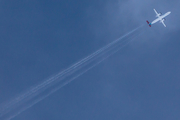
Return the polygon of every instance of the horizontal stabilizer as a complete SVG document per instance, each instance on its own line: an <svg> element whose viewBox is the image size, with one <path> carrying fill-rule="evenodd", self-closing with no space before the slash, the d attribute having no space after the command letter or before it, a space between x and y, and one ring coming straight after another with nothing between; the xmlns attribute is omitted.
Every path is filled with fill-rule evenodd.
<svg viewBox="0 0 180 120"><path fill-rule="evenodd" d="M151 23L148 21L146 21L149 26L150 27L151 27Z"/></svg>

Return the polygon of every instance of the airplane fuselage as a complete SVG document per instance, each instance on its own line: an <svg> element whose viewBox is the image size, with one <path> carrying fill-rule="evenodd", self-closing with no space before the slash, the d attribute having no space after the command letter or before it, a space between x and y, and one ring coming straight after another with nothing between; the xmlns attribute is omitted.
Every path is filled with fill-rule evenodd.
<svg viewBox="0 0 180 120"><path fill-rule="evenodd" d="M163 18L164 18L170 14L172 12L168 12L163 15L158 17L158 18L151 22L151 24L153 24L159 21L163 20Z"/></svg>

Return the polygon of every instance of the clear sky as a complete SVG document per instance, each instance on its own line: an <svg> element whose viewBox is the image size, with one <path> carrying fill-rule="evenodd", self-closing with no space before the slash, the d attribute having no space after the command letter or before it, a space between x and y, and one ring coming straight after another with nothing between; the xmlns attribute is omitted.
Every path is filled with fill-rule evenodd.
<svg viewBox="0 0 180 120"><path fill-rule="evenodd" d="M113 55L69 84L14 118L13 120L161 120L174 120L180 119L180 73L180 34L180 17L179 10L180 2L177 0L145 0L93 0L89 1L83 0L13 0L8 1L0 0L0 95L0 104L12 99L19 94L33 86L38 84L53 75L73 64L128 32L137 27L143 24L142 30L144 33L118 52ZM146 20L151 21L155 19L154 7L159 12L164 13L168 11L172 12L166 19L165 23L168 27L166 28L160 23L153 24L151 28L146 24Z"/></svg>

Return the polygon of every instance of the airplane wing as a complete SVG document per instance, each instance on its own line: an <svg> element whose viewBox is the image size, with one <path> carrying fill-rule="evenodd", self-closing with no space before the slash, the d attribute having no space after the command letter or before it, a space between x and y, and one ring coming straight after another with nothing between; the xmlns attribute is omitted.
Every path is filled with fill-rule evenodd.
<svg viewBox="0 0 180 120"><path fill-rule="evenodd" d="M161 22L164 26L165 28L166 26L165 24L164 21L161 21Z"/></svg>
<svg viewBox="0 0 180 120"><path fill-rule="evenodd" d="M165 26L163 27L166 27L166 23L165 25L164 21L160 22Z"/></svg>
<svg viewBox="0 0 180 120"><path fill-rule="evenodd" d="M155 14L156 12L156 17L159 17L161 15L159 14L158 13L156 10L156 9L154 9Z"/></svg>

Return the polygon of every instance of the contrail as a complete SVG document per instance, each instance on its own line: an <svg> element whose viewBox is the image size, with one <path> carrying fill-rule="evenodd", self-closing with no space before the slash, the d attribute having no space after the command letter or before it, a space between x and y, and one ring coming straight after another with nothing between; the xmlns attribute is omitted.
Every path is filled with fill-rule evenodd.
<svg viewBox="0 0 180 120"><path fill-rule="evenodd" d="M123 45L124 46L118 47L118 49L113 52L107 56L106 56L101 60L88 68L77 75L69 80L60 85L52 90L48 93L46 95L42 96L38 99L32 103L28 105L24 106L25 107L20 110L20 111L13 115L8 118L7 120L9 120L13 118L27 109L31 107L37 103L41 101L50 95L58 90L71 82L77 78L85 73L99 64L103 61L111 56L115 53L117 52L128 44L134 39L138 36L142 34L142 33L139 34L132 39L128 42Z"/></svg>
<svg viewBox="0 0 180 120"><path fill-rule="evenodd" d="M32 94L36 95L34 94L39 90L43 88L51 83L64 75L66 75L71 72L73 72L73 70L77 70L81 68L76 69L78 68L77 67L81 66L84 63L95 57L97 55L101 53L105 50L107 49L118 42L125 37L134 32L141 27L141 26L137 28L126 34L118 39L114 41L102 48L93 53L85 58L76 63L70 67L61 72L47 80L40 84L34 87L24 94L21 95L15 99L4 106L4 109L7 109L13 105L26 98Z"/></svg>
<svg viewBox="0 0 180 120"><path fill-rule="evenodd" d="M58 78L71 71L75 69L81 65L95 56L101 53L105 50L107 49L118 42L123 38L134 32L141 27L141 26L137 28L128 33L121 37L109 44L93 53L85 58L76 63L70 67L61 72L47 80L40 84L35 87L34 87L26 93L16 98L14 102L15 102L19 101L25 97L30 95L30 94L34 93L45 86L52 82Z"/></svg>
<svg viewBox="0 0 180 120"><path fill-rule="evenodd" d="M5 116L3 115L7 114L15 108L12 107L17 107L17 104L21 102L25 102L29 99L30 99L39 94L41 93L43 89L47 89L48 85L50 85L55 81L59 81L58 79L62 80L62 79L68 75L73 73L78 70L88 62L93 59L95 59L98 55L103 53L106 50L117 43L124 38L137 30L143 26L141 26L137 28L128 33L116 40L110 43L104 47L98 50L92 54L81 60L70 67L64 70L58 74L54 76L40 84L34 87L28 91L24 94L23 94L12 101L5 105L1 108L0 117ZM79 76L83 74L90 69L97 65L97 63L83 72L77 75L77 76L62 84L60 86L53 90L49 93L36 100L36 101L25 107L20 109L16 114L12 115L7 119L10 119L14 117L22 112L48 96L62 87L69 83L73 80ZM104 59L101 61L102 62ZM98 64L100 63L99 61Z"/></svg>

